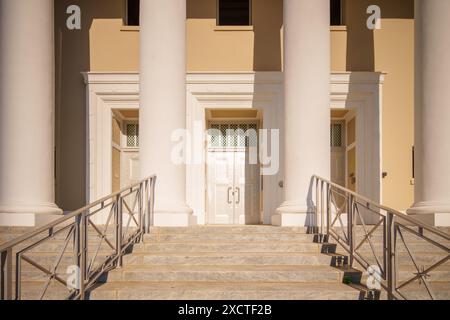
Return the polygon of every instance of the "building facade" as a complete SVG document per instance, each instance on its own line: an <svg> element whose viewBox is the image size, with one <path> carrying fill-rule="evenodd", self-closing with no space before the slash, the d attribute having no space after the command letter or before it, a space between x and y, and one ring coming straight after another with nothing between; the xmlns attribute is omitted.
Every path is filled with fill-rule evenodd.
<svg viewBox="0 0 450 320"><path fill-rule="evenodd" d="M450 225L450 144L446 139L449 135L450 107L449 103L450 63L446 54L450 48L450 2L439 0L341 0L142 0L75 0L0 0L1 59L0 96L0 146L0 224L5 225L37 225L110 194L151 174L157 174L155 225L164 226L188 226L198 224L270 224L286 226L313 225L314 199L310 177L319 175L378 202L409 214L417 215L435 225ZM252 149L257 157L251 164Z"/></svg>

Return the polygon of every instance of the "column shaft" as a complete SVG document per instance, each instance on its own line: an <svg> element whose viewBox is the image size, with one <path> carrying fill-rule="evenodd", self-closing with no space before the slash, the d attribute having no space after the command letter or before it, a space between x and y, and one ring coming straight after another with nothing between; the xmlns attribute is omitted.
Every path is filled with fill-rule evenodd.
<svg viewBox="0 0 450 320"><path fill-rule="evenodd" d="M416 174L415 183L415 204L407 213L412 214L436 214L436 225L450 225L450 144L448 140L450 136L450 61L449 57L450 47L450 38L447 33L450 28L450 1L434 0L416 0L415 52L415 95L415 170Z"/></svg>
<svg viewBox="0 0 450 320"><path fill-rule="evenodd" d="M284 0L284 70L285 100L285 184L285 201L279 208L273 222L278 225L308 225L312 223L310 214L314 212L314 206L311 179L314 174L329 178L330 172L330 144L329 140L330 116L329 94L330 90L330 5L329 0Z"/></svg>
<svg viewBox="0 0 450 320"><path fill-rule="evenodd" d="M140 153L141 173L143 177L153 174L157 174L156 197L155 225L180 226L190 224L192 211L186 204L186 171L185 164L176 164L172 158L172 150L176 144L171 139L174 131L186 128L186 0L146 0L141 2L140 51Z"/></svg>
<svg viewBox="0 0 450 320"><path fill-rule="evenodd" d="M34 214L60 214L61 210L54 204L54 40L53 0L0 0L0 166L0 202L0 224L25 225L34 225Z"/></svg>

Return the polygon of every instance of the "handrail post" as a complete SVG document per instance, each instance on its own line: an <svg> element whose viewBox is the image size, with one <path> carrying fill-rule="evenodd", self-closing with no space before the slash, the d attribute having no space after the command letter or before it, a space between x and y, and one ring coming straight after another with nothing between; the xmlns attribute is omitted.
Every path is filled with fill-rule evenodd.
<svg viewBox="0 0 450 320"><path fill-rule="evenodd" d="M151 226L153 225L154 214L155 198L155 194L156 176L155 176L151 178L149 184L150 184L149 197L148 205L149 203L148 220L148 233L150 233Z"/></svg>
<svg viewBox="0 0 450 320"><path fill-rule="evenodd" d="M387 222L386 226L387 244L387 278L388 300L394 300L394 294L396 277L395 270L396 272L395 259L395 248L393 240L395 236L395 229L394 216L391 212L387 212Z"/></svg>
<svg viewBox="0 0 450 320"><path fill-rule="evenodd" d="M122 210L123 202L122 198L120 194L119 193L116 197L116 204L115 213L116 217L115 221L116 225L115 232L116 247L117 267L121 268L123 264L122 253L122 242L123 238L122 235L123 221Z"/></svg>
<svg viewBox="0 0 450 320"><path fill-rule="evenodd" d="M349 266L353 268L354 262L354 232L355 232L354 228L354 224L355 222L353 209L354 199L353 195L350 195L348 199L348 219L347 223L348 231L348 237L350 256Z"/></svg>
<svg viewBox="0 0 450 320"><path fill-rule="evenodd" d="M320 214L321 212L320 220L321 218L320 225L321 238L323 242L324 240L324 216L325 212L324 207L324 181L321 181L320 194L320 201L321 207Z"/></svg>
<svg viewBox="0 0 450 320"><path fill-rule="evenodd" d="M331 205L332 207L331 200L331 187L327 182L327 221L326 219L327 227L326 229L327 233L328 238L330 234L331 214Z"/></svg>
<svg viewBox="0 0 450 320"><path fill-rule="evenodd" d="M0 253L0 277L1 285L0 300L12 300L12 285L13 281L12 276L13 278L12 257L12 248L8 249Z"/></svg>
<svg viewBox="0 0 450 320"><path fill-rule="evenodd" d="M315 228L314 233L319 233L319 193L319 180L318 178L314 178L315 182L315 204Z"/></svg>
<svg viewBox="0 0 450 320"><path fill-rule="evenodd" d="M87 247L88 246L87 239L87 216L86 211L76 217L76 228L75 247L77 260L77 264L79 272L79 277L78 281L79 289L78 287L80 300L85 300L85 288L87 276Z"/></svg>
<svg viewBox="0 0 450 320"><path fill-rule="evenodd" d="M145 188L145 182L141 182L139 188L139 221L140 225L138 226L141 234L141 241L145 240L144 239L145 227L145 210L144 206Z"/></svg>
<svg viewBox="0 0 450 320"><path fill-rule="evenodd" d="M143 190L144 194L143 195L144 206L143 219L143 223L144 233L149 233L148 223L149 217L149 210L150 212L149 205L149 180L148 179L144 181Z"/></svg>

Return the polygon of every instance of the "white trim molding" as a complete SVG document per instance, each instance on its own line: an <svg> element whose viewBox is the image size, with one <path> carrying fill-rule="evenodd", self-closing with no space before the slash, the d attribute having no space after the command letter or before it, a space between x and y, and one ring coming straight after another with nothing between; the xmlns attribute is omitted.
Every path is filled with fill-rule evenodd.
<svg viewBox="0 0 450 320"><path fill-rule="evenodd" d="M88 132L87 137L87 187L87 204L112 193L112 110L117 109L139 109L139 78L137 73L105 73L90 72L88 73L83 73L86 85L87 99L87 128Z"/></svg>
<svg viewBox="0 0 450 320"><path fill-rule="evenodd" d="M283 74L279 72L250 72L232 73L213 72L209 73L187 73L186 127L191 133L199 122L203 125L202 129L206 129L206 109L257 109L263 112L263 129L280 129L280 159L284 153L283 124L284 113L283 92ZM330 108L355 110L357 117L357 137L358 141L357 158L358 192L378 202L382 200L382 185L381 181L382 163L382 90L385 74L376 72L332 72L330 85L331 99ZM87 175L89 202L111 193L111 152L112 148L111 125L111 110L116 109L139 109L139 74L135 72L88 72L83 74L87 88L87 103L88 151L87 156L88 170ZM188 204L193 210L199 224L206 224L206 166L193 164L186 167L186 196ZM272 216L283 199L283 191L278 182L283 181L284 170L281 158L279 174L264 177L264 189L271 192L263 192L264 223L270 224Z"/></svg>

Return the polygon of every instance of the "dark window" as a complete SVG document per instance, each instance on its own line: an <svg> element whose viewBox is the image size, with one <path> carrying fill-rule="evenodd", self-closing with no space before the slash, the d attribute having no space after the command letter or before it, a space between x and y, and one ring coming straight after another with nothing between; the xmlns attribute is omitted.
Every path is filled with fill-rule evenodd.
<svg viewBox="0 0 450 320"><path fill-rule="evenodd" d="M330 4L331 14L330 16L331 20L330 22L331 26L339 26L343 24L342 13L342 0L330 0Z"/></svg>
<svg viewBox="0 0 450 320"><path fill-rule="evenodd" d="M127 15L126 24L129 26L139 26L140 10L140 0L127 0L127 9L126 13Z"/></svg>
<svg viewBox="0 0 450 320"><path fill-rule="evenodd" d="M221 26L240 26L251 25L251 0L218 0L218 19L217 24Z"/></svg>

